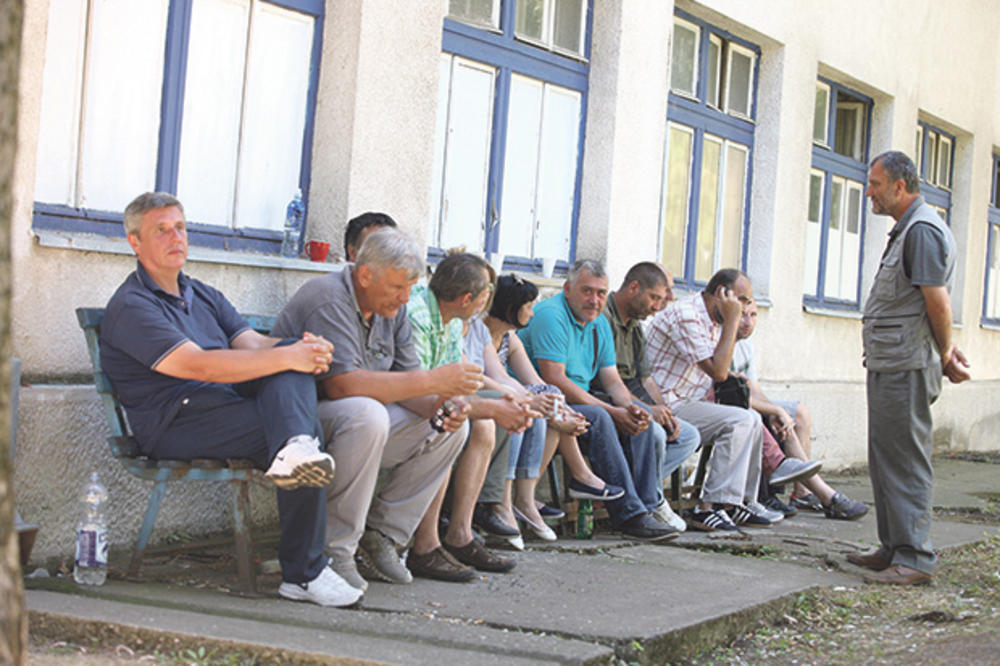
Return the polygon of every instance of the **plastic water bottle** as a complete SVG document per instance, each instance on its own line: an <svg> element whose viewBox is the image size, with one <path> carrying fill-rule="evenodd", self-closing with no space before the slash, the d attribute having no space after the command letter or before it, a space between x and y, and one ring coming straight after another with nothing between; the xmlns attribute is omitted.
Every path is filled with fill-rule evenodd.
<svg viewBox="0 0 1000 666"><path fill-rule="evenodd" d="M108 496L106 488L101 484L97 472L93 472L80 495L82 514L77 527L77 532L74 579L78 584L93 585L100 585L105 582L107 574L108 538L107 532L106 507Z"/></svg>
<svg viewBox="0 0 1000 666"><path fill-rule="evenodd" d="M292 258L299 257L299 242L301 235L305 208L302 198L301 190L297 190L295 195L286 208L286 217L284 227L281 251L282 256Z"/></svg>

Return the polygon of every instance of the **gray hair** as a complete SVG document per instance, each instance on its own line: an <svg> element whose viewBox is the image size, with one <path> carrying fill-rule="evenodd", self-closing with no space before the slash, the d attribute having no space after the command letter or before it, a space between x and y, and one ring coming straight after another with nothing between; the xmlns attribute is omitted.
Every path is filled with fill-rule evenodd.
<svg viewBox="0 0 1000 666"><path fill-rule="evenodd" d="M420 248L414 240L407 234L395 228L389 227L383 227L368 235L358 252L356 266L367 266L377 272L387 269L406 269L408 279L418 279L424 271L424 259Z"/></svg>
<svg viewBox="0 0 1000 666"><path fill-rule="evenodd" d="M123 224L126 234L132 234L139 236L143 216L148 212L155 209L169 207L176 207L184 216L184 208L180 201L170 193L162 192L147 192L138 196L129 203L123 214Z"/></svg>
<svg viewBox="0 0 1000 666"><path fill-rule="evenodd" d="M890 185L900 178L904 181L905 188L908 193L915 194L920 193L919 175L916 165L907 155L900 151L891 150L880 154L871 161L870 167L874 167L879 162L890 180Z"/></svg>
<svg viewBox="0 0 1000 666"><path fill-rule="evenodd" d="M571 266L567 275L567 282L571 284L577 280L581 273L585 271L594 277L598 278L607 277L605 269L603 265L600 261L591 259L577 259Z"/></svg>

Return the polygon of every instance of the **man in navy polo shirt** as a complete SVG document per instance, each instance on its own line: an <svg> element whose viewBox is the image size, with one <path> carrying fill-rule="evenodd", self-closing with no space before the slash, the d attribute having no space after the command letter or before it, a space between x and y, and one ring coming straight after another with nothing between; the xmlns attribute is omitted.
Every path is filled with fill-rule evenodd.
<svg viewBox="0 0 1000 666"><path fill-rule="evenodd" d="M109 300L100 330L101 362L124 408L141 451L153 459L246 458L254 461L278 487L278 506L282 532L279 553L283 579L278 591L282 597L330 606L343 606L355 603L362 594L329 569L323 548L325 537L325 487L333 477L333 459L320 449L314 374L327 370L332 357L332 344L307 332L301 339L278 340L256 333L219 291L181 273L187 257L186 221L181 203L169 193L144 193L130 203L123 214L127 239L137 256L139 265Z"/></svg>

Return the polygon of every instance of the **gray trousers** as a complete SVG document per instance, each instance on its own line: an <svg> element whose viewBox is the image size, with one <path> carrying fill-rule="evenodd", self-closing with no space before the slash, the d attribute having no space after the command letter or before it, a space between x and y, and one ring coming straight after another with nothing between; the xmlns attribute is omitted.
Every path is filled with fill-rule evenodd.
<svg viewBox="0 0 1000 666"><path fill-rule="evenodd" d="M874 494L880 553L892 562L928 573L933 573L937 559L930 540L933 476L931 461L933 443L930 405L937 399L941 389L942 373L940 367L936 365L920 370L882 373L869 371L867 378L869 472Z"/></svg>
<svg viewBox="0 0 1000 666"><path fill-rule="evenodd" d="M671 407L675 415L698 429L703 443L713 443L713 448L700 498L704 502L728 504L743 504L756 500L761 474L762 421L757 411L705 401L685 400Z"/></svg>
<svg viewBox="0 0 1000 666"><path fill-rule="evenodd" d="M329 453L334 457L336 467L333 481L327 489L326 553L352 556L366 526L380 531L400 546L409 541L461 449L469 431L467 423L454 433L438 433L430 427L428 420L397 404L385 405L366 396L319 401L318 413ZM389 469L388 478L373 498L380 467Z"/></svg>
<svg viewBox="0 0 1000 666"><path fill-rule="evenodd" d="M507 478L509 463L509 448L510 432L496 425L496 441L478 501L488 503L500 503L503 499Z"/></svg>

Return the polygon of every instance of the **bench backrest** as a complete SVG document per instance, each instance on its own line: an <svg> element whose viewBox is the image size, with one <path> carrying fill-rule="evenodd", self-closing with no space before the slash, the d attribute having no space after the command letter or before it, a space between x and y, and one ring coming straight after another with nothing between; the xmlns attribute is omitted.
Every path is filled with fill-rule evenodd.
<svg viewBox="0 0 1000 666"><path fill-rule="evenodd" d="M100 328L105 312L104 308L77 308L76 312L79 325L83 330L86 338L88 351L94 373L95 386L100 397L106 420L112 434L108 439L113 457L135 457L140 455L137 445L132 437L124 410L116 395L109 379L101 367L99 343ZM262 334L268 334L274 323L274 316L248 314L244 316L253 329Z"/></svg>

